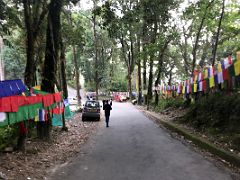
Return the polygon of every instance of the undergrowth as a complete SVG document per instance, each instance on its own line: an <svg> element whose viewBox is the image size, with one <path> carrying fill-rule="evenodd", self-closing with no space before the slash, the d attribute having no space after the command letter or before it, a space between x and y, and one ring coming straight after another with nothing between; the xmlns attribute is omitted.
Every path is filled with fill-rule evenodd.
<svg viewBox="0 0 240 180"><path fill-rule="evenodd" d="M188 111L184 117L179 120L180 123L185 123L189 124L199 131L208 133L214 136L219 137L219 141L225 142L229 144L234 148L240 150L240 96L236 93L231 95L227 94L218 93L216 94L212 94L208 96L205 96L199 99L193 104L190 107Z"/></svg>

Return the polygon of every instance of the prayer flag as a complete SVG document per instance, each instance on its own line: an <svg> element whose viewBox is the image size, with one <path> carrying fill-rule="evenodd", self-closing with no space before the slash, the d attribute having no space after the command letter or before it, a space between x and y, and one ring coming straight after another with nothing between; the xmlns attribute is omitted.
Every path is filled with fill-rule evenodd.
<svg viewBox="0 0 240 180"><path fill-rule="evenodd" d="M224 69L223 72L223 80L228 80L229 79L228 76L228 69Z"/></svg>
<svg viewBox="0 0 240 180"><path fill-rule="evenodd" d="M198 75L198 81L201 81L202 79L202 73L201 71Z"/></svg>
<svg viewBox="0 0 240 180"><path fill-rule="evenodd" d="M203 88L202 87L202 81L200 81L198 85L199 85L198 91L200 91L201 92Z"/></svg>
<svg viewBox="0 0 240 180"><path fill-rule="evenodd" d="M210 88L214 87L214 76L212 76L209 78L209 82Z"/></svg>
<svg viewBox="0 0 240 180"><path fill-rule="evenodd" d="M185 86L183 86L182 90L182 94L185 94Z"/></svg>
<svg viewBox="0 0 240 180"><path fill-rule="evenodd" d="M222 72L218 72L218 84L220 84L224 82L223 77L223 76Z"/></svg>
<svg viewBox="0 0 240 180"><path fill-rule="evenodd" d="M221 72L222 72L222 68L221 63L218 63L218 73Z"/></svg>
<svg viewBox="0 0 240 180"><path fill-rule="evenodd" d="M204 81L206 80L202 81L202 88L205 93L207 89L206 88L206 81Z"/></svg>
<svg viewBox="0 0 240 180"><path fill-rule="evenodd" d="M206 67L204 73L205 71L204 76L205 79L208 78L208 67L207 69Z"/></svg>
<svg viewBox="0 0 240 180"><path fill-rule="evenodd" d="M232 63L232 56L230 54L228 57L228 64L231 65Z"/></svg>
<svg viewBox="0 0 240 180"><path fill-rule="evenodd" d="M0 112L0 122L4 122L5 121L7 117L5 112Z"/></svg>
<svg viewBox="0 0 240 180"><path fill-rule="evenodd" d="M198 84L194 83L194 93L197 92L197 85Z"/></svg>
<svg viewBox="0 0 240 180"><path fill-rule="evenodd" d="M217 86L218 83L218 75L216 73L214 76L214 81Z"/></svg>
<svg viewBox="0 0 240 180"><path fill-rule="evenodd" d="M234 65L235 75L236 76L240 75L240 60L239 60L237 61L236 61Z"/></svg>
<svg viewBox="0 0 240 180"><path fill-rule="evenodd" d="M193 84L193 77L191 77L190 80L190 84Z"/></svg>
<svg viewBox="0 0 240 180"><path fill-rule="evenodd" d="M210 77L214 75L214 71L212 66L210 66L208 70L208 76Z"/></svg>

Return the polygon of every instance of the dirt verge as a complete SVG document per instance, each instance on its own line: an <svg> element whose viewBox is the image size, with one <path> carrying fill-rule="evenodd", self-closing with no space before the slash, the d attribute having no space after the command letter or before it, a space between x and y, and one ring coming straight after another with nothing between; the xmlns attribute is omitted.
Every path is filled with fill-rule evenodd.
<svg viewBox="0 0 240 180"><path fill-rule="evenodd" d="M37 139L32 139L27 141L25 153L20 152L4 153L0 153L0 179L14 179L23 180L38 179L46 179L47 174L49 170L55 167L56 165L63 164L76 155L80 150L82 146L96 130L100 125L102 121L98 122L91 122L93 121L85 122L81 122L81 113L76 113L72 120L67 122L68 132L61 131L61 127L53 127L52 138L49 142L44 142Z"/></svg>

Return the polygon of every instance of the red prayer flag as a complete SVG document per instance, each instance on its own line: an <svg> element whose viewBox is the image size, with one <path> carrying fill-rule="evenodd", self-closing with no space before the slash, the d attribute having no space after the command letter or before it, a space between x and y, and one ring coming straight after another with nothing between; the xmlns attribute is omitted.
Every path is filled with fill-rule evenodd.
<svg viewBox="0 0 240 180"><path fill-rule="evenodd" d="M61 100L61 93L59 92L57 93L55 93L53 94L55 102L60 102Z"/></svg>
<svg viewBox="0 0 240 180"><path fill-rule="evenodd" d="M229 77L228 73L228 69L224 69L223 72L223 80L228 80L229 79L228 75Z"/></svg>
<svg viewBox="0 0 240 180"><path fill-rule="evenodd" d="M0 98L0 112L11 112L11 101L9 97L2 97L4 98Z"/></svg>
<svg viewBox="0 0 240 180"><path fill-rule="evenodd" d="M232 58L230 54L228 57L228 64L231 65L232 63Z"/></svg>
<svg viewBox="0 0 240 180"><path fill-rule="evenodd" d="M202 87L204 92L206 92L207 88L206 90L206 81L204 79L202 82Z"/></svg>
<svg viewBox="0 0 240 180"><path fill-rule="evenodd" d="M18 105L19 107L18 102L18 96L11 96L10 99L11 108L11 112L17 112L18 110Z"/></svg>

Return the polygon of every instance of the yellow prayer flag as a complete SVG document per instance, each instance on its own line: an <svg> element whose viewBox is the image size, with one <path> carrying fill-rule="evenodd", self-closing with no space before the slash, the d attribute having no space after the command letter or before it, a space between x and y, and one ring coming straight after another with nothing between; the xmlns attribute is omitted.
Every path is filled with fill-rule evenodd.
<svg viewBox="0 0 240 180"><path fill-rule="evenodd" d="M197 85L198 84L194 83L194 92L197 92Z"/></svg>
<svg viewBox="0 0 240 180"><path fill-rule="evenodd" d="M235 65L234 63L235 76L236 76L240 75L240 61L236 61Z"/></svg>
<svg viewBox="0 0 240 180"><path fill-rule="evenodd" d="M208 78L208 69L205 69L204 74L204 79Z"/></svg>
<svg viewBox="0 0 240 180"><path fill-rule="evenodd" d="M37 122L39 121L39 117L37 116L35 116L34 121Z"/></svg>
<svg viewBox="0 0 240 180"><path fill-rule="evenodd" d="M237 61L240 61L240 51L237 51L236 53L236 57Z"/></svg>
<svg viewBox="0 0 240 180"><path fill-rule="evenodd" d="M37 90L41 90L41 86L39 85L37 86L32 87Z"/></svg>
<svg viewBox="0 0 240 180"><path fill-rule="evenodd" d="M185 94L185 86L183 86L182 89L182 94Z"/></svg>
<svg viewBox="0 0 240 180"><path fill-rule="evenodd" d="M215 86L214 81L214 76L212 76L209 78L209 82L210 88L211 88Z"/></svg>
<svg viewBox="0 0 240 180"><path fill-rule="evenodd" d="M198 76L196 74L194 77L194 82L196 82L198 78Z"/></svg>
<svg viewBox="0 0 240 180"><path fill-rule="evenodd" d="M222 70L221 63L218 63L218 67L216 68L218 68L218 72L222 72Z"/></svg>

